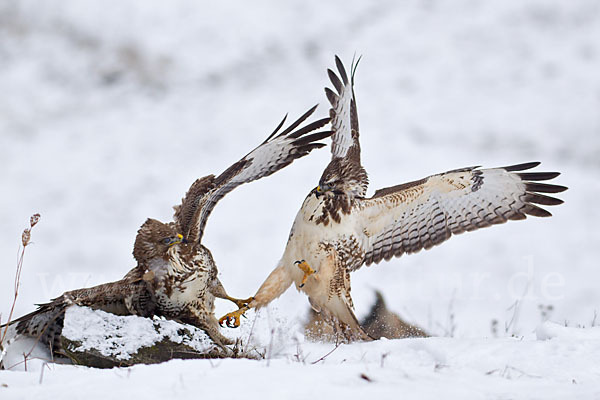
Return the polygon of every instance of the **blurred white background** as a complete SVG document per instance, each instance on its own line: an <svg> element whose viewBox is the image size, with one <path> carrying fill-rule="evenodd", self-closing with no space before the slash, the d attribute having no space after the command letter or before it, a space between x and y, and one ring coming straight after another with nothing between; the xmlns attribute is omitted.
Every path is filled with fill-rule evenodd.
<svg viewBox="0 0 600 400"><path fill-rule="evenodd" d="M566 204L551 209L555 217L517 222L459 236L432 250L361 270L353 275L353 295L359 317L369 311L375 287L383 292L391 308L437 335L490 336L492 320L498 320L498 335L528 333L544 318L589 327L600 307L600 211L596 203L600 193L600 3L594 0L503 1L455 0L289 2L199 1L70 0L0 1L0 311L5 321L12 299L13 279L21 233L34 211L42 215L26 253L16 317L67 290L118 279L135 264L131 253L136 231L147 217L170 221L173 207L197 177L220 172L264 140L287 111L293 119L318 102L317 118L327 115L328 105L322 89L328 82L326 71L337 53L348 65L354 54L363 56L355 79L364 162L373 190L471 164L491 167L536 160L544 162L539 169L562 171L556 183L571 187L561 196ZM292 221L305 195L315 186L330 156L323 148L273 176L235 190L218 205L208 223L204 240L219 265L221 279L232 296L251 296L281 257ZM292 288L258 319L297 322L305 317L308 302ZM232 309L230 304L217 303L217 315Z"/></svg>

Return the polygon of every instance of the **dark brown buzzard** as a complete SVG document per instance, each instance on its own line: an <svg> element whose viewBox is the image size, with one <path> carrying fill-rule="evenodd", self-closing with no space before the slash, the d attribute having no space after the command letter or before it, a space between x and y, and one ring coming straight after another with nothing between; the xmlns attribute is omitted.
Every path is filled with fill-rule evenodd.
<svg viewBox="0 0 600 400"><path fill-rule="evenodd" d="M146 317L158 316L190 324L205 330L214 342L221 345L231 344L231 340L220 334L218 323L213 313L215 297L231 300L241 307L252 299L242 300L229 297L217 276L217 267L209 250L201 242L206 222L216 203L229 192L241 185L270 175L325 144L317 142L332 135L331 131L311 133L327 124L330 118L324 118L298 128L315 111L316 105L280 133L285 117L272 134L260 145L218 176L209 175L194 181L180 204L175 207L174 222L165 223L149 218L139 229L134 246L133 254L138 264L122 280L88 288L69 291L48 303L39 305L37 310L12 322L19 334L35 337L55 351L61 350L59 340L63 325L65 309L72 304L99 309L121 315L136 315Z"/></svg>

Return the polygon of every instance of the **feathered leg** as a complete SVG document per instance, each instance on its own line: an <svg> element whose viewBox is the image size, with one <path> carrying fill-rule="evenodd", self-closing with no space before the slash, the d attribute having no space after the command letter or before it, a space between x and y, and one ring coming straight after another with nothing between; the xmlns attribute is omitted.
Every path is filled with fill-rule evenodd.
<svg viewBox="0 0 600 400"><path fill-rule="evenodd" d="M353 311L353 304L350 292L351 292L350 273L346 267L346 263L334 246L326 247L327 255L320 263L318 275L319 279L325 286L308 287L307 292L312 307L315 311L323 313L325 319L332 327L338 340L349 342L359 340L373 340L361 327ZM303 267L304 261L297 266L304 271Z"/></svg>
<svg viewBox="0 0 600 400"><path fill-rule="evenodd" d="M246 299L239 299L231 297L227 294L225 289L219 279L217 278L215 283L210 290L212 294L216 297L231 301L237 305L240 309L247 306L255 297L251 297Z"/></svg>
<svg viewBox="0 0 600 400"><path fill-rule="evenodd" d="M227 314L219 319L219 324L226 323L228 327L233 328L240 326L240 318L245 312L252 308L260 308L266 305L286 291L292 283L292 279L287 273L284 266L280 265L274 269L261 286L250 302L246 305L233 312Z"/></svg>

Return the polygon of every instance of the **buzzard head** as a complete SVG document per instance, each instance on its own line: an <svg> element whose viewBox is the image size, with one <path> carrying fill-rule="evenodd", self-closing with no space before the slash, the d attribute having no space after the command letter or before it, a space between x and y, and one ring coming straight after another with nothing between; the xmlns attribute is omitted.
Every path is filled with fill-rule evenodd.
<svg viewBox="0 0 600 400"><path fill-rule="evenodd" d="M154 219L148 219L140 228L136 237L133 254L139 264L157 257L168 259L167 251L172 247L181 243L187 243L184 237L176 231L175 224L173 223L166 224Z"/></svg>
<svg viewBox="0 0 600 400"><path fill-rule="evenodd" d="M329 193L336 194L345 194L351 197L364 197L366 193L368 180L366 172L362 166L358 163L352 162L345 158L334 158L324 171L319 181L319 185L316 189L316 196Z"/></svg>

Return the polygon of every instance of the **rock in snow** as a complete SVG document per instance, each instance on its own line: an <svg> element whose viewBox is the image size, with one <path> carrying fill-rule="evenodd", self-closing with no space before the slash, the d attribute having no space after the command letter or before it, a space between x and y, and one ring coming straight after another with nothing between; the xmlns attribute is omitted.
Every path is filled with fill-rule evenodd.
<svg viewBox="0 0 600 400"><path fill-rule="evenodd" d="M236 356L231 349L219 347L201 330L195 327L169 320L150 319L134 316L118 316L110 313L85 307L71 306L66 312L61 341L66 355L76 364L102 368L108 368L116 366L128 366L141 363L146 364L157 363L176 358L182 359L197 358L218 358Z"/></svg>

